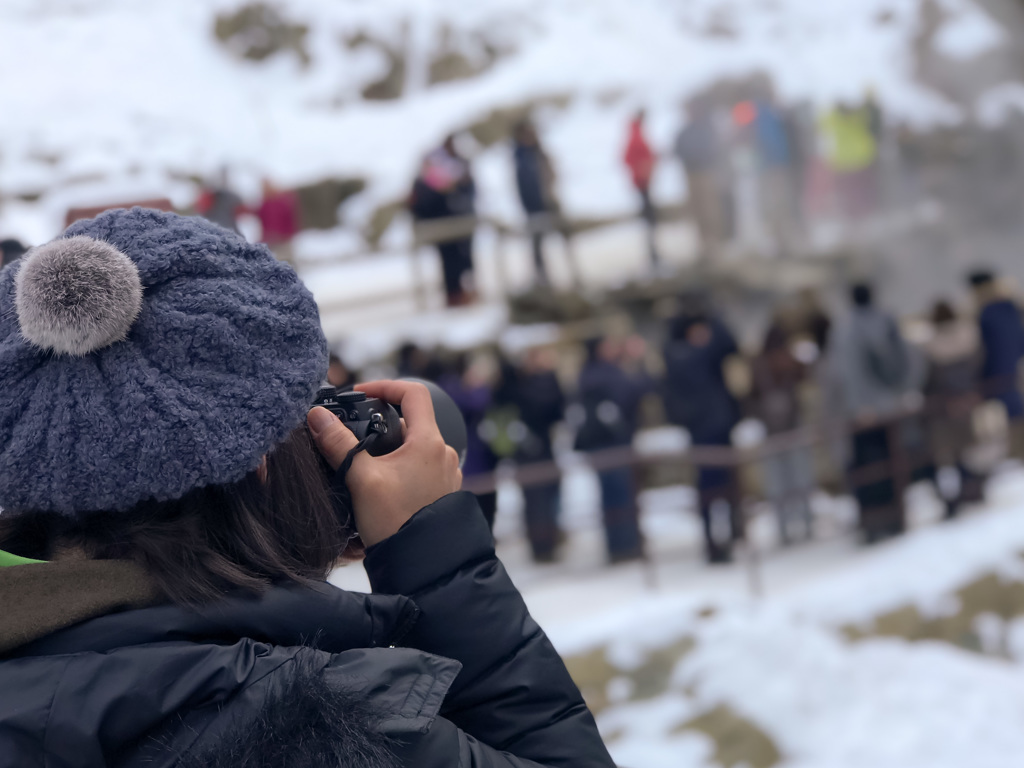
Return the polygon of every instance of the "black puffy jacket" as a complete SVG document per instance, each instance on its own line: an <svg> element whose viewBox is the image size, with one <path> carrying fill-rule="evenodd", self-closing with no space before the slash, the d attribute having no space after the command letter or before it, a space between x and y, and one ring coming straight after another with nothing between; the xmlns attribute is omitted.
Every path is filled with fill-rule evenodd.
<svg viewBox="0 0 1024 768"><path fill-rule="evenodd" d="M713 319L708 322L712 336L706 345L698 346L690 343L682 332L677 332L677 338L667 343L664 349L664 358L666 367L663 396L668 420L689 430L694 445L728 444L731 431L739 420L739 406L729 389L725 379L724 366L726 359L737 352L737 344L732 334L721 321Z"/></svg>
<svg viewBox="0 0 1024 768"><path fill-rule="evenodd" d="M274 588L260 597L226 600L197 613L166 604L118 611L117 586L124 574L109 578L103 567L129 565L94 561L59 599L83 594L68 626L7 650L0 662L0 766L67 768L107 766L301 768L412 766L419 768L524 768L528 766L612 766L594 722L557 653L530 615L493 551L489 530L472 495L458 492L420 511L395 535L368 550L365 564L376 594L364 595L331 588ZM56 562L0 568L0 596L11 595L0 619L0 638L23 631L33 610L47 616L45 593L21 600ZM74 623L76 610L102 614Z"/></svg>

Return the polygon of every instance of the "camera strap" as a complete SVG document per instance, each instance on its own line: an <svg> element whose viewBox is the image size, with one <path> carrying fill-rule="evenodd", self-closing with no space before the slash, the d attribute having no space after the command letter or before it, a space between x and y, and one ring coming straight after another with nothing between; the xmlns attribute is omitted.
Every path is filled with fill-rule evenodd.
<svg viewBox="0 0 1024 768"><path fill-rule="evenodd" d="M345 523L354 529L353 511L351 494L345 481L348 472L356 455L368 448L379 436L377 432L371 432L352 448L332 476L331 483L332 499L336 513Z"/></svg>

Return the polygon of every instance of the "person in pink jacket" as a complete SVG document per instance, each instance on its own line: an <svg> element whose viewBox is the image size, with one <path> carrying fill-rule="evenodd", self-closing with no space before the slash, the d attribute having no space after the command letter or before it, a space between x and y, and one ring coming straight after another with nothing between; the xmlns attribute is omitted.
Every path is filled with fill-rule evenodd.
<svg viewBox="0 0 1024 768"><path fill-rule="evenodd" d="M262 242L266 243L277 258L294 266L292 240L299 230L298 200L294 191L278 189L266 178L263 182L263 199L255 212L261 223L262 229Z"/></svg>
<svg viewBox="0 0 1024 768"><path fill-rule="evenodd" d="M640 110L631 121L629 128L629 136L624 156L624 162L630 172L634 186L638 191L641 201L641 213L647 223L649 254L652 266L657 266L660 261L656 245L655 229L657 220L657 214L650 195L650 185L657 159L644 134L645 111Z"/></svg>

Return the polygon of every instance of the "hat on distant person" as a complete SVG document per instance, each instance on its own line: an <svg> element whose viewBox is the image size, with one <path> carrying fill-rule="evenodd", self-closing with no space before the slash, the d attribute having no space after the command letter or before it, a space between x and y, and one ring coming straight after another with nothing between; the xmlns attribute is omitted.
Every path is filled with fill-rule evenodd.
<svg viewBox="0 0 1024 768"><path fill-rule="evenodd" d="M260 464L262 457L301 423L327 368L327 349L314 299L291 268L275 259L268 249L200 218L136 208L115 210L72 224L59 239L32 249L0 276L0 326L0 507L5 515L26 511L53 511L70 515L97 510L123 511L146 499L172 500L202 486L237 482Z"/></svg>
<svg viewBox="0 0 1024 768"><path fill-rule="evenodd" d="M968 281L971 286L976 288L992 284L995 281L996 277L993 271L988 269L979 269L972 272L968 275Z"/></svg>

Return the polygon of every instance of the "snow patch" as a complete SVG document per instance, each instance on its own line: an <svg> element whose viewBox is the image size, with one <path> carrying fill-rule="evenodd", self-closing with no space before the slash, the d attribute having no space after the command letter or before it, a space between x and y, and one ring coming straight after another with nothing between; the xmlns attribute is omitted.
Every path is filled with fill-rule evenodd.
<svg viewBox="0 0 1024 768"><path fill-rule="evenodd" d="M986 91L977 99L975 107L975 114L979 122L986 128L995 128L1003 124L1013 116L1024 114L1024 84L1013 82L1008 82L992 88Z"/></svg>
<svg viewBox="0 0 1024 768"><path fill-rule="evenodd" d="M967 61L978 57L1008 42L1008 34L988 13L975 3L968 0L943 0L949 16L936 35L934 41L935 50L945 56L956 60Z"/></svg>

